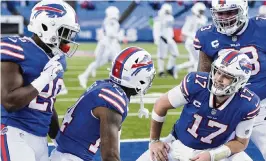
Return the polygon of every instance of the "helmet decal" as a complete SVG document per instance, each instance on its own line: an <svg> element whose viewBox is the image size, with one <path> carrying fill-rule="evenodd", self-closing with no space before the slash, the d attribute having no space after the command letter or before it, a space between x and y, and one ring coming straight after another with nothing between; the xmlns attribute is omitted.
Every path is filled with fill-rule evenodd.
<svg viewBox="0 0 266 161"><path fill-rule="evenodd" d="M64 16L66 13L66 11L62 5L58 4L47 4L49 5L45 5L38 7L37 7L34 9L38 11L34 14L34 18L35 18L41 13L44 11L46 12L48 17L52 18L56 18Z"/></svg>
<svg viewBox="0 0 266 161"><path fill-rule="evenodd" d="M246 59L244 58L243 58L239 61L239 65L242 70L246 73L247 73L251 72L252 68L252 66L250 62Z"/></svg>
<svg viewBox="0 0 266 161"><path fill-rule="evenodd" d="M151 58L146 55L141 61L137 63L132 65L131 69L137 68L136 69L131 75L131 76L136 75L143 69L146 69L147 71L151 71L151 70L153 67L153 63L151 59Z"/></svg>

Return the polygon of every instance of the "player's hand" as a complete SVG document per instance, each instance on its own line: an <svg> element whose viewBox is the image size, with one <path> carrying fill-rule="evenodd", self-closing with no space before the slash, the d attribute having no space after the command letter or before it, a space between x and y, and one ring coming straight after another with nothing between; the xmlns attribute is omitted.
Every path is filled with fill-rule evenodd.
<svg viewBox="0 0 266 161"><path fill-rule="evenodd" d="M150 144L150 149L149 147L151 157L153 161L168 161L168 153L170 149L170 146L166 143L159 141L157 142L155 142Z"/></svg>
<svg viewBox="0 0 266 161"><path fill-rule="evenodd" d="M55 79L59 73L60 72L64 71L63 70L63 68L61 64L58 60L61 58L59 57L61 56L57 55L55 56L51 59L50 60L45 66L42 73L40 74L43 76L44 76L51 81Z"/></svg>
<svg viewBox="0 0 266 161"><path fill-rule="evenodd" d="M190 159L192 161L211 161L211 157L209 152L207 151L205 151L201 153Z"/></svg>

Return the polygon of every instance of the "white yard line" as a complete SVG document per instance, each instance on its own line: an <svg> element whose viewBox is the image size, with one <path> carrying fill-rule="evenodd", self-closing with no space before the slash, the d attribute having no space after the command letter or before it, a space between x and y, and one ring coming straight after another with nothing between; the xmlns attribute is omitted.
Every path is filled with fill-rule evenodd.
<svg viewBox="0 0 266 161"><path fill-rule="evenodd" d="M179 115L182 113L180 112L167 112L167 115ZM128 113L127 117L128 116L130 117L134 117L138 116L138 113ZM58 115L58 118L61 119L65 116L63 115ZM148 114L151 115L151 112Z"/></svg>
<svg viewBox="0 0 266 161"><path fill-rule="evenodd" d="M147 142L151 139L147 138L137 138L135 139L122 139L121 138L120 143L125 143L140 142ZM48 146L54 146L54 144L52 143L48 143ZM161 138L162 140L166 138L167 137L163 137Z"/></svg>
<svg viewBox="0 0 266 161"><path fill-rule="evenodd" d="M150 88L152 89L169 89L174 87L177 85L155 85ZM68 90L73 91L84 91L86 90L81 87L67 87ZM93 80L95 79L90 79L90 81L94 80L94 81L97 79ZM64 80L69 81L68 79L64 79ZM98 78L97 80L99 80Z"/></svg>

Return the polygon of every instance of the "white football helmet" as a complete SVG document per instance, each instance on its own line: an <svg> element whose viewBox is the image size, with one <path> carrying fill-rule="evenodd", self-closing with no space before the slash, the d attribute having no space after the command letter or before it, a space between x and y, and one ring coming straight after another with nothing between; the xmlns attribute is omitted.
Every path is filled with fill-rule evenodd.
<svg viewBox="0 0 266 161"><path fill-rule="evenodd" d="M235 33L243 24L247 22L248 18L248 1L246 0L212 0L212 6L211 11L214 24L217 28L220 33L225 34L229 36Z"/></svg>
<svg viewBox="0 0 266 161"><path fill-rule="evenodd" d="M195 3L191 9L192 13L196 15L196 16L200 16L203 15L206 9L206 8L205 4L201 2L197 2L196 5Z"/></svg>
<svg viewBox="0 0 266 161"><path fill-rule="evenodd" d="M135 89L136 93L138 93L145 94L147 91L151 86L153 79L155 75L155 70L153 62L149 53L143 49L138 47L128 47L119 53L115 59L112 64L112 67L110 73L110 79L116 83L122 86Z"/></svg>
<svg viewBox="0 0 266 161"><path fill-rule="evenodd" d="M168 14L172 15L172 6L170 4L166 3L164 3L161 8L160 10L161 10L163 14Z"/></svg>
<svg viewBox="0 0 266 161"><path fill-rule="evenodd" d="M112 19L113 18L118 20L119 18L119 13L120 13L118 8L114 6L108 6L110 7L106 8L105 13L107 18L111 18Z"/></svg>
<svg viewBox="0 0 266 161"><path fill-rule="evenodd" d="M70 58L75 52L79 44L75 42L76 34L80 31L80 27L77 21L77 17L75 12L73 8L68 4L62 0L42 0L34 6L31 12L30 22L28 26L28 30L36 34L52 51L54 55L59 54L65 54Z"/></svg>
<svg viewBox="0 0 266 161"><path fill-rule="evenodd" d="M208 87L209 91L215 95L220 96L227 95L231 95L234 93L238 92L238 90L244 87L248 81L251 75L252 67L250 60L248 56L238 51L234 50L226 50L228 51L223 50L219 57L212 63L211 71L209 76L209 80ZM215 84L215 77L214 77L217 71L225 75L229 78L233 78L231 84L225 87L221 88L219 87L217 88Z"/></svg>
<svg viewBox="0 0 266 161"><path fill-rule="evenodd" d="M149 53L143 49L136 47L128 47L119 53L115 59L112 64L112 68L110 72L110 79L116 83L122 86L129 88L134 89L136 94L139 94L140 98L140 103L139 116L141 119L144 115L147 119L149 116L149 110L145 108L144 107L143 96L151 86L155 75L155 71L154 64Z"/></svg>

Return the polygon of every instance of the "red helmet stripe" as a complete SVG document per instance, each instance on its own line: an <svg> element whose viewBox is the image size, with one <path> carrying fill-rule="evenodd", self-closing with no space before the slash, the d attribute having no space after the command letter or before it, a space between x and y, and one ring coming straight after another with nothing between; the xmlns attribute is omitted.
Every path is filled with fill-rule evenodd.
<svg viewBox="0 0 266 161"><path fill-rule="evenodd" d="M35 10L46 10L56 12L62 13L63 11L59 9L47 6L42 6L40 7L36 7Z"/></svg>
<svg viewBox="0 0 266 161"><path fill-rule="evenodd" d="M230 63L230 61L234 58L235 58L236 55L239 54L237 51L233 51L229 53L224 59L224 61Z"/></svg>
<svg viewBox="0 0 266 161"><path fill-rule="evenodd" d="M134 53L139 51L143 49L141 49L136 47L132 47L128 48L121 52L116 59L112 71L113 76L115 76L117 78L121 78L122 74L122 69L123 71L124 64L131 54L132 55Z"/></svg>

